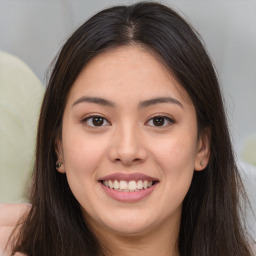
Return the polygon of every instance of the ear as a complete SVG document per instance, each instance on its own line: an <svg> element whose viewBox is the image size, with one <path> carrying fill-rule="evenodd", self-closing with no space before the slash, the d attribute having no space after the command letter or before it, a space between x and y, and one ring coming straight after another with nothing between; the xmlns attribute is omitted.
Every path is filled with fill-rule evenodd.
<svg viewBox="0 0 256 256"><path fill-rule="evenodd" d="M197 144L197 150L195 159L195 163L194 167L195 171L201 171L205 169L208 164L210 156L210 146L211 136L210 131L207 127L200 132L200 133Z"/></svg>
<svg viewBox="0 0 256 256"><path fill-rule="evenodd" d="M61 173L65 173L64 159L63 154L62 140L61 139L58 135L55 141L55 152L57 157L56 166L56 170Z"/></svg>

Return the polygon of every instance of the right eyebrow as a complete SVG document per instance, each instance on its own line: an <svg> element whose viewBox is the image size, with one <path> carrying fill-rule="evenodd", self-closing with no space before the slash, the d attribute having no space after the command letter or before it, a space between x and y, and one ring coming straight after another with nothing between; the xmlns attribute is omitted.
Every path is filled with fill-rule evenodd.
<svg viewBox="0 0 256 256"><path fill-rule="evenodd" d="M112 102L108 100L102 98L96 97L92 97L84 96L80 98L73 103L72 106L73 107L78 104L84 102L97 104L105 106L114 107L115 107L115 104Z"/></svg>

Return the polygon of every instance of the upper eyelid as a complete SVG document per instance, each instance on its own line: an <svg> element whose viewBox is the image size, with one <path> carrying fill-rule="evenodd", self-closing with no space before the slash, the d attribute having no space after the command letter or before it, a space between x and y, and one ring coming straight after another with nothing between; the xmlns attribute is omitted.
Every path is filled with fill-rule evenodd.
<svg viewBox="0 0 256 256"><path fill-rule="evenodd" d="M85 123L86 122L90 119L94 118L95 117L99 117L103 119L109 124L112 124L108 121L109 120L104 117L105 116L99 115L95 115L97 114L93 115L92 115L81 118L81 123ZM102 127L103 126L99 126L97 127ZM94 126L90 126L93 127L94 127ZM96 127L98 126L95 126Z"/></svg>
<svg viewBox="0 0 256 256"><path fill-rule="evenodd" d="M101 114L90 114L90 115L82 117L81 120L84 120L95 117L99 117L103 118L108 121L108 119ZM169 119L174 120L174 118L166 114L155 114L148 119L149 120L157 117L161 117Z"/></svg>
<svg viewBox="0 0 256 256"><path fill-rule="evenodd" d="M175 122L175 120L172 116L165 114L157 114L155 115L154 115L148 119L148 121L158 117L161 117L165 119L172 120L170 121Z"/></svg>
<svg viewBox="0 0 256 256"><path fill-rule="evenodd" d="M156 114L152 116L144 123L148 123L151 120L158 117L164 118L166 120L172 123L175 123L175 119L174 118L169 116L170 115L160 114ZM104 120L110 124L112 123L107 119L107 118L102 115L98 114L91 114L91 115L83 117L82 119L81 117L81 122L84 122L92 118L97 117L103 118Z"/></svg>
<svg viewBox="0 0 256 256"><path fill-rule="evenodd" d="M83 116L81 119L81 121L84 121L94 117L99 117L104 119L109 122L109 120L107 118L100 114L88 114L90 115Z"/></svg>
<svg viewBox="0 0 256 256"><path fill-rule="evenodd" d="M145 122L147 123L153 119L159 117L163 118L169 122L174 124L175 123L177 122L174 120L174 118L164 115L156 115L152 117ZM159 127L161 127L160 125Z"/></svg>

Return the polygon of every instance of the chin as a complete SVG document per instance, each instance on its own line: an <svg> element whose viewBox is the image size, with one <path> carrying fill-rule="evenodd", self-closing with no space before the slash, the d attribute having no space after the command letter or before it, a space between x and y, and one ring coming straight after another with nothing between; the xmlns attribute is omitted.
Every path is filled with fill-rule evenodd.
<svg viewBox="0 0 256 256"><path fill-rule="evenodd" d="M128 216L120 218L113 218L113 217L108 221L105 219L103 223L105 227L109 230L110 230L114 233L124 236L133 236L137 235L142 234L153 229L155 225L156 226L157 226L157 222L153 219L139 218L138 215L132 216L132 214L129 214ZM143 214L139 216L143 217Z"/></svg>

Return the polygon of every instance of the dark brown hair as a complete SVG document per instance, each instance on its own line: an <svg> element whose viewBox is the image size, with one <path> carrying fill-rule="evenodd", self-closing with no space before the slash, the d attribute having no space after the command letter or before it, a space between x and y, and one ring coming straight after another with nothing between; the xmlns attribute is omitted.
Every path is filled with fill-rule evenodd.
<svg viewBox="0 0 256 256"><path fill-rule="evenodd" d="M91 59L102 52L114 47L135 44L140 45L155 52L188 93L195 107L197 116L198 130L207 128L211 134L211 154L209 164L203 172L195 172L192 181L191 186L184 200L181 221L178 244L180 256L247 256L251 255L239 217L239 197L242 187L235 163L220 90L213 66L197 34L176 12L161 4L148 2L143 2L128 6L118 6L101 11L86 22L69 38L61 50L55 64L47 88L42 106L38 129L36 155L31 196L32 209L21 227L13 253L18 251L31 256L59 255L63 256L80 255L104 255L104 251L99 242L83 220L79 204L71 192L65 175L61 174L55 170L56 157L55 150L55 141L61 130L62 118L69 91L77 77L82 70Z"/></svg>

